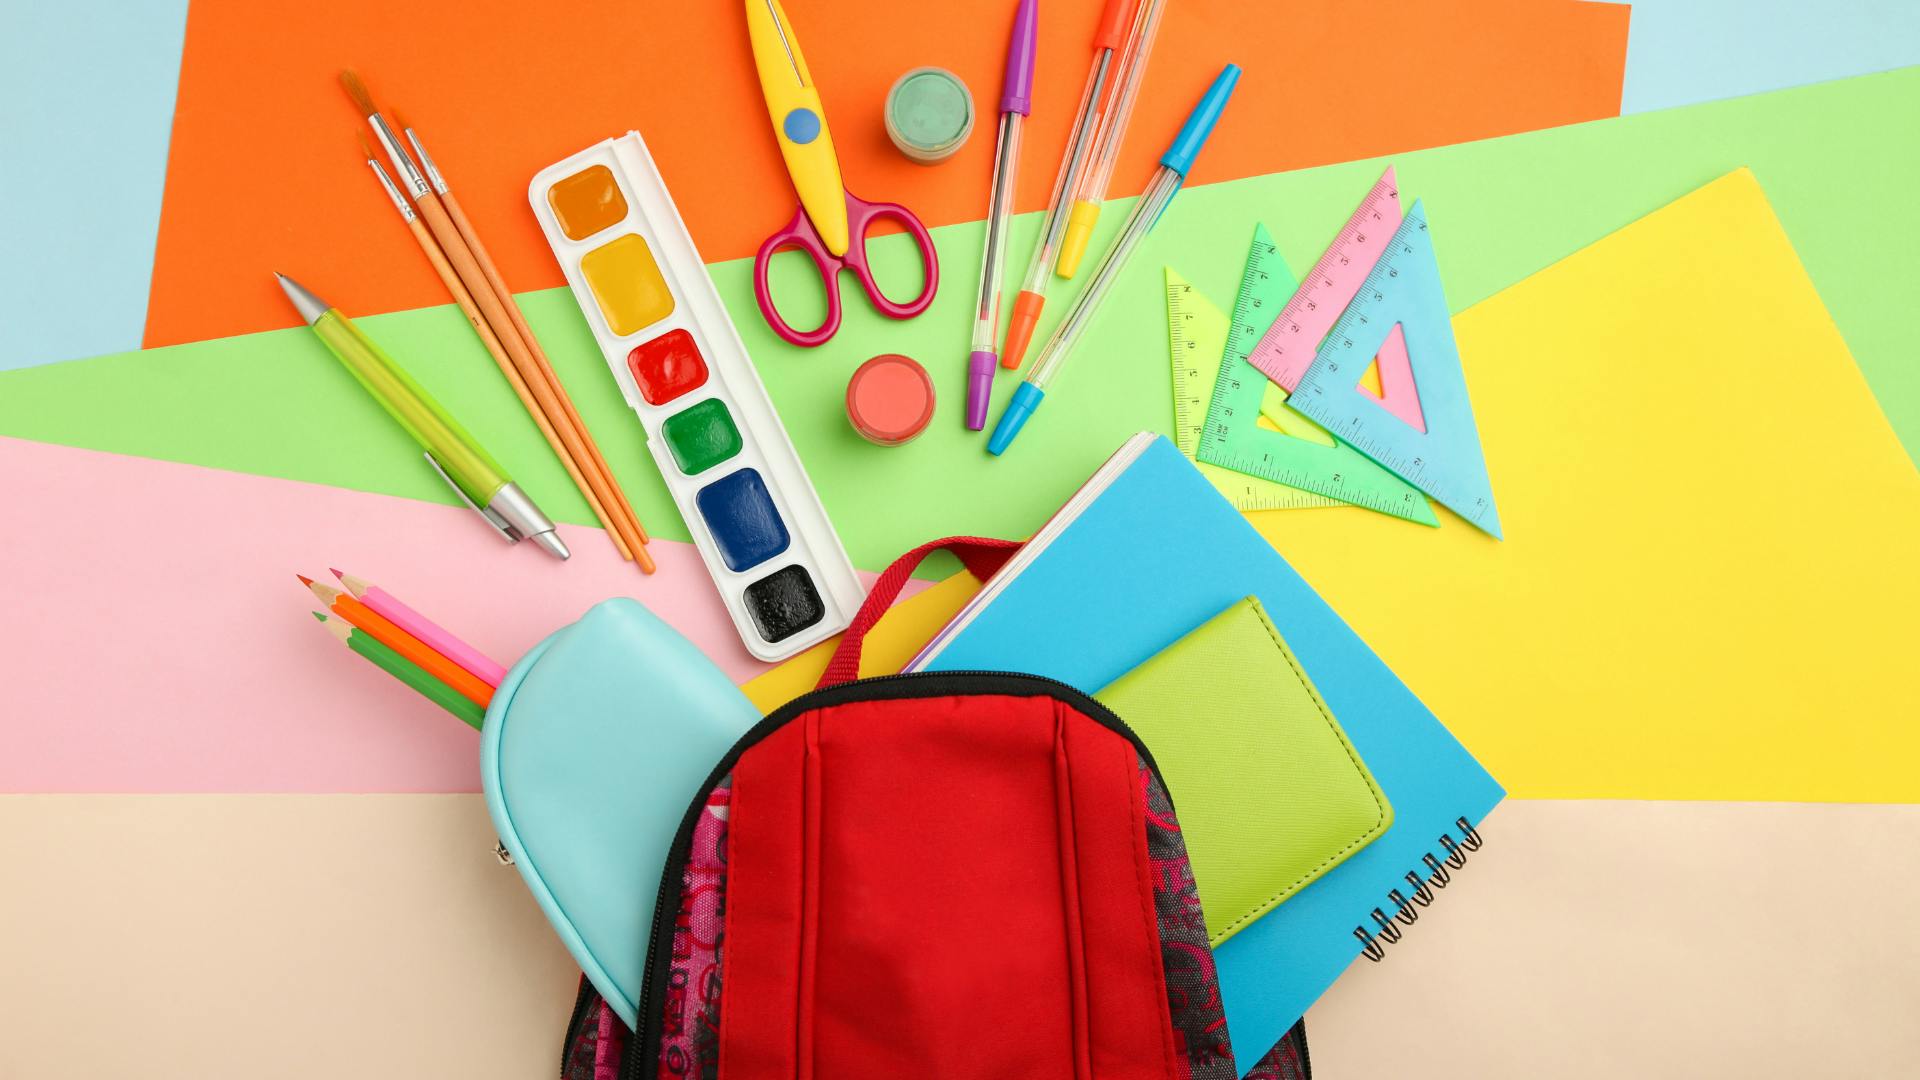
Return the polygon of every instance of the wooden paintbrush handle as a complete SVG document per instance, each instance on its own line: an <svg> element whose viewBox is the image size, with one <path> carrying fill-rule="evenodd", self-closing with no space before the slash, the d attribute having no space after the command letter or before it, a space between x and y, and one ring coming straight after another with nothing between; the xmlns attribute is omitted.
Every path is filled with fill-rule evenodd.
<svg viewBox="0 0 1920 1080"><path fill-rule="evenodd" d="M593 466L593 458L586 450L580 433L569 421L550 384L540 374L525 345L443 208L431 194L418 199L415 207L494 332L560 438L603 504L617 505L610 492L608 478ZM613 528L622 530L641 570L651 573L655 565L645 553L637 531L620 515L611 515Z"/></svg>
<svg viewBox="0 0 1920 1080"><path fill-rule="evenodd" d="M500 342L475 305L472 295L458 277L444 255L417 216L407 223L417 242L454 300L513 389L518 400L534 421L545 439L625 560L632 561L633 557L623 537L610 523L607 511L593 491L532 396L525 382L506 354Z"/></svg>
<svg viewBox="0 0 1920 1080"><path fill-rule="evenodd" d="M644 542L649 539L613 474L535 336L532 332L499 270L454 195L450 190L441 197L450 219L468 245L489 285L526 343L535 362L550 383L571 422L583 432L588 450L593 456L596 466L608 476L621 512L628 516Z"/></svg>

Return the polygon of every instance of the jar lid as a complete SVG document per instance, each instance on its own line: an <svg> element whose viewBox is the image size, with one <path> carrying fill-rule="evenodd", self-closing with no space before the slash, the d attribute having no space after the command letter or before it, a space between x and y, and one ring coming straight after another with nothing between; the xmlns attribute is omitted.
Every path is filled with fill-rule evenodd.
<svg viewBox="0 0 1920 1080"><path fill-rule="evenodd" d="M921 67L906 72L892 86L887 96L884 114L888 135L900 152L919 163L930 164L945 160L965 143L974 126L975 112L970 91L956 74L939 67Z"/></svg>
<svg viewBox="0 0 1920 1080"><path fill-rule="evenodd" d="M849 379L846 396L846 409L853 428L870 441L883 446L899 445L911 440L923 431L933 415L935 404L933 385L924 367L910 358L896 354L881 354L863 363Z"/></svg>

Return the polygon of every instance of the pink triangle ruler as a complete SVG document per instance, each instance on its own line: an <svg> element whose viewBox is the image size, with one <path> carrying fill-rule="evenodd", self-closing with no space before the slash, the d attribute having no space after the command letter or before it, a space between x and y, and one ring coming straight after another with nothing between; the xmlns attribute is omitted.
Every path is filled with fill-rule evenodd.
<svg viewBox="0 0 1920 1080"><path fill-rule="evenodd" d="M1323 338L1350 304L1402 220L1394 169L1389 166L1364 198L1248 357L1250 363L1291 394L1314 359ZM1387 410L1417 430L1426 430L1402 330L1394 326L1376 356L1381 389L1380 402Z"/></svg>

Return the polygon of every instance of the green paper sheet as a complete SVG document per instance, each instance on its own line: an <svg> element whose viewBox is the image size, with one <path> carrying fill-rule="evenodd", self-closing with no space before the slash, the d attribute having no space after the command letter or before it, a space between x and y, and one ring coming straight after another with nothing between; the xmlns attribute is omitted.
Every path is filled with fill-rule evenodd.
<svg viewBox="0 0 1920 1080"><path fill-rule="evenodd" d="M749 260L715 264L713 276L856 565L874 570L925 538L951 533L1018 536L1031 532L1131 432L1172 428L1159 268L1175 262L1209 295L1232 295L1250 224L1267 220L1289 264L1310 266L1387 158L1191 188L1181 193L1135 258L1038 417L1004 459L992 460L959 416L980 225L935 229L945 281L930 312L906 323L877 316L847 279L847 321L837 337L817 351L788 348L767 331L752 302ZM1753 167L1908 452L1920 451L1920 368L1911 364L1906 313L1920 287L1920 202L1910 197L1920 146L1860 117L1920 115L1920 67L1886 74L1394 156L1402 188L1430 205L1449 299L1458 311L1739 165ZM0 434L451 503L455 497L303 328L0 373ZM450 306L360 319L363 325L454 412L557 520L591 523L586 508L457 311ZM552 290L522 297L530 321L650 532L674 540L688 537L643 448L639 425L620 399L568 292ZM941 405L926 434L902 448L876 448L853 433L843 413L844 382L859 363L882 351L916 357L932 372ZM882 281L898 280L910 258L900 236L874 242ZM782 297L816 289L795 255L775 268ZM1043 340L1073 294L1056 288L1036 337ZM1027 252L1038 215L1020 218L1011 251ZM1122 205L1102 215L1101 247L1125 215ZM1017 379L1003 371L996 383L996 417Z"/></svg>

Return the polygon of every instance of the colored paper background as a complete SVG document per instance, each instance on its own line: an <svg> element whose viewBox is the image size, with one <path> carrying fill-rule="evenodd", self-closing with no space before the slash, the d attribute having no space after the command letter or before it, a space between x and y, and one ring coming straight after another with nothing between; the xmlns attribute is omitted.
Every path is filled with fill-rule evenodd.
<svg viewBox="0 0 1920 1080"><path fill-rule="evenodd" d="M182 0L119 7L86 4L0 13L0 111L13 153L0 170L0 369L133 348L142 341L150 274L163 341L291 323L265 272L296 251L315 284L357 313L434 304L443 297L363 171L335 65L359 64L381 98L417 120L521 289L559 282L524 210L523 179L543 163L633 125L647 131L710 259L745 254L791 205L737 43L726 4L639 28L631 9L520 33L527 9L488 5L402 23L366 2L311 10L196 0L181 59ZM1229 50L1250 73L1195 179L1212 182L1374 153L1396 153L1409 194L1430 198L1453 307L1462 309L1727 170L1751 164L1908 451L1920 446L1920 386L1906 314L1920 279L1913 198L1913 70L1687 110L1644 111L1920 62L1911 6L1886 0L1637 3L1556 3L1456 6L1410 0L1246 22L1242 5L1176 4L1156 55L1138 130L1167 129ZM492 864L477 798L42 795L0 799L0 854L14 883L0 893L0 1013L28 1037L0 1040L0 1073L206 1075L265 1060L285 1074L547 1074L573 975L511 873ZM1617 1075L1623 1072L1875 1075L1910 1059L1916 940L1898 921L1843 919L1862 896L1904 895L1915 835L1904 807L1510 803L1493 820L1481 891L1462 879L1386 965L1356 970L1314 1014L1314 1054L1324 1073ZM1022 440L1019 481L974 459L958 437L882 452L851 442L833 400L868 347L899 341L921 352L950 400L984 193L987 126L953 165L927 171L900 163L879 134L879 95L898 70L925 61L953 66L985 101L997 82L997 44L969 5L876 24L873 1L794 0L809 48L856 192L905 200L949 233L945 314L885 329L860 305L837 345L802 357L757 340L753 349L855 555L868 568L954 521L1027 529L1125 433L1168 423L1161 357L1067 375L1086 433L1044 417ZM382 419L290 335L67 365L0 382L0 432L447 502ZM0 675L148 648L149 621L207 627L192 589L211 586L228 612L304 602L285 570L363 550L371 572L448 619L505 645L536 634L390 536L277 532L239 528L265 546L222 568L223 549L156 510L138 521L85 494L94 472L62 465L61 526L0 529L16 605L54 629L0 660ZM338 666L326 700L287 706L284 686L216 702L217 687L167 685L174 700L257 712L281 738L361 777L359 790L453 772L420 732L446 720L322 642L308 660ZM1223 297L1253 218L1274 222L1289 262L1306 267L1379 167L1370 163L1264 179L1244 203L1187 191L1135 267L1175 262ZM589 518L455 314L445 309L377 319L559 518ZM528 298L575 353L556 359L656 532L681 533L564 295ZM1019 205L1043 199L1065 116L1043 104L1076 92L1094 0L1047 0L1037 113ZM266 791L301 773L229 750L206 725L181 729L200 754L102 763L153 791L189 791L195 771ZM0 740L22 726L102 730L151 718L89 713L122 699L109 689L0 713ZM479 548L493 541L462 513L364 495L334 505ZM96 457L105 492L144 479L159 504L195 469ZM102 970L121 979L115 1038L75 1049L73 1019L99 1014ZM1612 113L1642 116L1422 154L1399 151ZM749 685L757 701L811 682L818 651ZM972 589L962 578L909 605L929 627ZM0 497L10 500L48 459L11 455L0 468ZM278 615L259 614L214 646L274 644ZM1137 188L1159 140L1135 138L1114 190ZM1147 301L1102 316L1158 342ZM978 513L960 513L931 495L950 471ZM495 548L488 563L539 577L539 559ZM0 782L49 783L36 752ZM554 620L567 596L508 592ZM1395 59L1362 81L1349 73L1368 48ZM400 768L373 758L362 735L407 750ZM1702 719L1742 747L1744 717ZM164 170L169 225L152 262ZM741 298L744 270L721 268L722 287ZM1337 87L1341 108L1313 106L1315 87ZM1368 623L1407 618L1365 602ZM1826 453L1798 427L1780 436Z"/></svg>
<svg viewBox="0 0 1920 1080"><path fill-rule="evenodd" d="M1620 112L1624 114L1766 91L1920 64L1920 6L1905 0L1683 0L1637 0L1633 4Z"/></svg>
<svg viewBox="0 0 1920 1080"><path fill-rule="evenodd" d="M8 3L0 14L0 127L8 144L0 175L0 332L0 369L138 348L142 341L187 7L186 0L145 0L131 4L102 0L72 0L58 4Z"/></svg>
<svg viewBox="0 0 1920 1080"><path fill-rule="evenodd" d="M1458 315L1454 326L1509 539L1495 544L1445 513L1439 531L1356 527L1352 514L1264 515L1258 527L1517 797L1798 799L1920 802L1920 731L1913 723L1911 615L1920 608L1920 569L1910 557L1920 533L1920 472L1901 453L1750 171L1723 178Z"/></svg>
<svg viewBox="0 0 1920 1080"><path fill-rule="evenodd" d="M519 1080L550 1075L578 976L512 869L498 865L479 796L0 796L0 850L11 879L0 895L0 954L32 981L0 977L0 999L11 1037L0 1041L0 1072L8 1076L232 1076L235 1062L273 1062L272 1075L293 1080L402 1076ZM1908 1006L1920 992L1920 928L1913 920L1845 918L1844 911L1868 898L1908 896L1920 883L1920 807L1507 800L1486 825L1486 842L1378 966L1361 961L1307 1018L1316 1074L1323 1077L1558 1078L1890 1076L1920 1051ZM119 997L139 1004L116 1012L112 1037L79 1041L74 1018L99 1015L108 972Z"/></svg>
<svg viewBox="0 0 1920 1080"><path fill-rule="evenodd" d="M1911 895L1920 883L1920 807L1744 803L1506 801L1483 826L1486 841L1380 964L1358 962L1307 1016L1315 1075L1337 1078L1415 1075L1432 1080L1545 1077L1561 1080L1616 1080L1620 1077L1877 1077L1898 1075L1920 1050L1920 1029L1908 1021L1909 1006L1920 997L1920 932L1907 920L1848 917L1850 909L1873 898Z"/></svg>
<svg viewBox="0 0 1920 1080"><path fill-rule="evenodd" d="M1401 525L1355 511L1255 514L1260 530L1516 797L1920 801L1920 738L1909 721L1909 614L1920 607L1920 575L1907 556L1920 532L1920 474L1900 451L1750 171L1730 174L1460 314L1454 322L1503 514L1519 524L1498 544L1446 514L1439 531ZM905 604L875 630L876 650L895 656L926 639L969 584L961 577ZM770 707L810 687L817 666L807 657L747 685L756 703ZM1208 262L1207 275L1229 285L1242 264L1226 253ZM1785 434L1820 431L1820 454ZM1202 553L1167 551L1171 571Z"/></svg>
<svg viewBox="0 0 1920 1080"><path fill-rule="evenodd" d="M509 0L470 2L426 31L394 24L391 4L360 0L298 10L237 0L197 0L192 6L146 340L159 345L296 324L266 271L289 272L355 314L443 303L444 289L410 245L354 145L364 125L335 79L342 66L356 66L377 102L414 122L513 286L525 290L561 285L561 275L525 204L532 173L594 142L636 127L643 132L706 259L747 257L791 216L794 205L753 73L738 2L676 5L665 19L618 0L596 0L542 15ZM1239 58L1248 71L1193 179L1200 183L1615 115L1628 20L1625 8L1559 1L1485 0L1471 19L1449 18L1444 0L1398 0L1370 24L1366 45L1381 57L1364 80L1349 80L1351 19L1336 6L1292 8L1285 19L1256 17L1234 0L1194 0L1166 16L1113 184L1116 195L1138 192L1170 135L1223 63ZM799 0L786 8L821 90L848 186L867 199L906 202L932 226L974 220L983 212L994 125L983 118L964 150L935 170L910 163L887 142L880 112L888 85L911 66L945 65L969 83L979 109L991 109L1004 61L1006 25L990 5L919 5L908 19L888 0ZM1091 55L1089 41L1101 0L1050 0L1041 18L1036 110L1026 136L1035 146L1060 147ZM1032 155L1022 172L1018 208L1043 208L1053 180L1052 151ZM1340 110L1296 104L1340 84ZM979 255L948 262L961 294Z"/></svg>
<svg viewBox="0 0 1920 1080"><path fill-rule="evenodd" d="M40 567L14 576L0 638L7 673L0 686L0 792L467 792L479 790L477 735L335 643L300 613L319 604L293 577L298 571L334 585L325 569L335 565L385 586L502 663L510 664L546 635L610 596L630 596L650 607L737 681L768 670L747 654L691 544L665 541L652 545L660 570L648 577L620 559L598 530L561 526L574 556L562 564L524 545L512 548L475 522L470 511L314 485L0 438L0 476L7 476L9 510L38 528L0 530L0 565ZM133 553L126 550L128 520L155 524ZM97 677L101 656L112 656L113 678Z"/></svg>
<svg viewBox="0 0 1920 1080"><path fill-rule="evenodd" d="M1906 304L1920 273L1920 204L1905 195L1920 166L1920 147L1854 121L1871 110L1920 111L1920 67L1889 74L1393 157L1404 192L1428 200L1449 299L1457 311L1727 171L1751 164L1909 453L1920 448L1920 367L1912 365ZM902 448L878 449L854 435L839 404L846 377L869 354L899 350L925 360L943 402L959 401L962 361L950 336L971 303L964 288L945 288L929 315L898 325L854 303L838 339L811 354L780 347L752 309L745 261L719 264L713 272L788 428L857 566L873 571L927 537L950 533L1022 536L1033 529L1130 433L1172 426L1164 347L1132 346L1165 341L1163 303L1110 304L1030 428L1004 460L990 459L944 408L922 438ZM357 388L305 332L292 330L0 374L0 433L451 503L454 497ZM1211 296L1232 296L1250 221L1267 220L1290 265L1308 267L1386 162L1371 161L1205 186L1183 192L1115 288L1123 295L1158 297L1160 266L1176 264ZM453 307L367 318L365 325L477 432L551 515L578 524L593 519ZM569 294L562 290L526 296L530 317L649 530L666 538L687 537ZM972 252L978 225L940 230L943 251ZM1860 207L1871 207L1876 228L1856 228ZM1365 517L1366 511L1336 509L1301 512ZM996 393L1004 401L1015 380L1001 377Z"/></svg>

